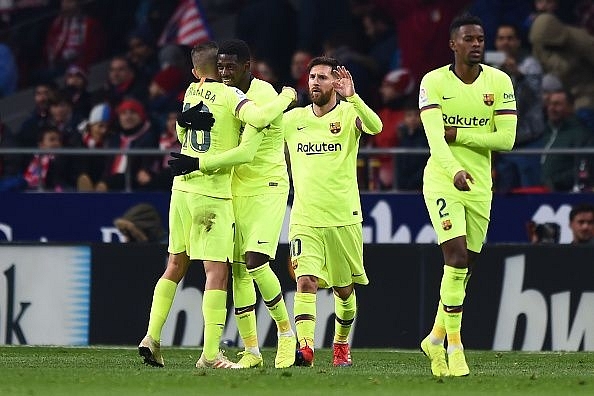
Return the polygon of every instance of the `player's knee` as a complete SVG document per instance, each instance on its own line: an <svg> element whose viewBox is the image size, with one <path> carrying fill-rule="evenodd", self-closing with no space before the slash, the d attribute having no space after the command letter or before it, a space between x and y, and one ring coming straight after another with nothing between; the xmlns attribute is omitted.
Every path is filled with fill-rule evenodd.
<svg viewBox="0 0 594 396"><path fill-rule="evenodd" d="M347 300L353 292L354 288L353 284L350 285L345 287L333 287L334 294L338 296L341 300Z"/></svg>
<svg viewBox="0 0 594 396"><path fill-rule="evenodd" d="M459 249L461 250L450 251L445 258L445 264L452 267L457 268L468 268L468 255L466 250Z"/></svg>
<svg viewBox="0 0 594 396"><path fill-rule="evenodd" d="M317 277L310 275L305 275L299 277L297 281L297 292L313 293L317 293L318 286Z"/></svg>
<svg viewBox="0 0 594 396"><path fill-rule="evenodd" d="M253 270L269 262L271 258L267 255L262 253L256 252L246 252L246 265L247 269L252 270Z"/></svg>

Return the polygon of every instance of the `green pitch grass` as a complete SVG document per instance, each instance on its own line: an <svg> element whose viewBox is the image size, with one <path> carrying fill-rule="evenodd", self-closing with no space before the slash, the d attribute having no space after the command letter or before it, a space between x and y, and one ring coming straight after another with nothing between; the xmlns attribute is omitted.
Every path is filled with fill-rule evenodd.
<svg viewBox="0 0 594 396"><path fill-rule="evenodd" d="M302 396L325 395L424 395L590 395L594 395L594 353L539 353L476 351L466 351L471 373L469 377L437 379L431 376L428 361L419 351L353 349L354 366L350 368L332 368L330 350L316 350L315 368L273 369L274 350L264 350L265 365L262 369L234 370L195 369L194 365L199 356L199 350L182 348L164 348L165 368L143 366L135 348L109 347L69 348L61 347L24 347L2 346L0 350L0 395L194 395L298 395ZM235 349L226 354L236 361Z"/></svg>

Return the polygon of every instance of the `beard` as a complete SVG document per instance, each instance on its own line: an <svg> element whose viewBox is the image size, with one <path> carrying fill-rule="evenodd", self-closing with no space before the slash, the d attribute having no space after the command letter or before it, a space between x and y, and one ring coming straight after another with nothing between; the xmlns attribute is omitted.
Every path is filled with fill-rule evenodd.
<svg viewBox="0 0 594 396"><path fill-rule="evenodd" d="M329 91L325 92L321 91L311 92L311 90L309 95L312 102L313 103L318 106L323 106L327 104L330 100L332 96L332 91Z"/></svg>

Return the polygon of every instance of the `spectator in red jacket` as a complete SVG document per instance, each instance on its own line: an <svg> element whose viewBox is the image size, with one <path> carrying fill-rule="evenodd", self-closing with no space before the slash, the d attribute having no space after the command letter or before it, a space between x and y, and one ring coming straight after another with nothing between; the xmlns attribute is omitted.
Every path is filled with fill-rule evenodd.
<svg viewBox="0 0 594 396"><path fill-rule="evenodd" d="M79 0L61 0L61 10L51 24L47 33L44 54L45 70L42 77L51 78L61 75L69 64L75 63L85 68L102 58L104 46L104 36L102 27L97 20L89 16L83 11Z"/></svg>

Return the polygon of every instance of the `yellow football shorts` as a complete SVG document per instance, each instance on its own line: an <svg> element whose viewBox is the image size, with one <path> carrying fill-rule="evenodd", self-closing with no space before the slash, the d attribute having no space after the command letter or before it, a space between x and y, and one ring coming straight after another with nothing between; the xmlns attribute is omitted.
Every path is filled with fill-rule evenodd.
<svg viewBox="0 0 594 396"><path fill-rule="evenodd" d="M467 249L474 252L479 253L485 240L490 219L491 200L485 201L468 201L458 196L429 193L425 193L424 196L425 203L434 229L437 235L438 245L444 242L460 236L466 236Z"/></svg>
<svg viewBox="0 0 594 396"><path fill-rule="evenodd" d="M363 252L362 229L361 223L335 227L312 227L301 225L290 225L289 230L291 264L295 273L296 278L306 275L312 275L318 277L318 284L320 288L337 287L346 287L353 283L364 284L369 283L363 264Z"/></svg>
<svg viewBox="0 0 594 396"><path fill-rule="evenodd" d="M231 260L233 252L234 228L234 221L233 208L231 199L216 198L194 193L172 190L169 213L169 227L170 231L168 251L173 254L184 252L193 260L201 260L226 262Z"/></svg>

